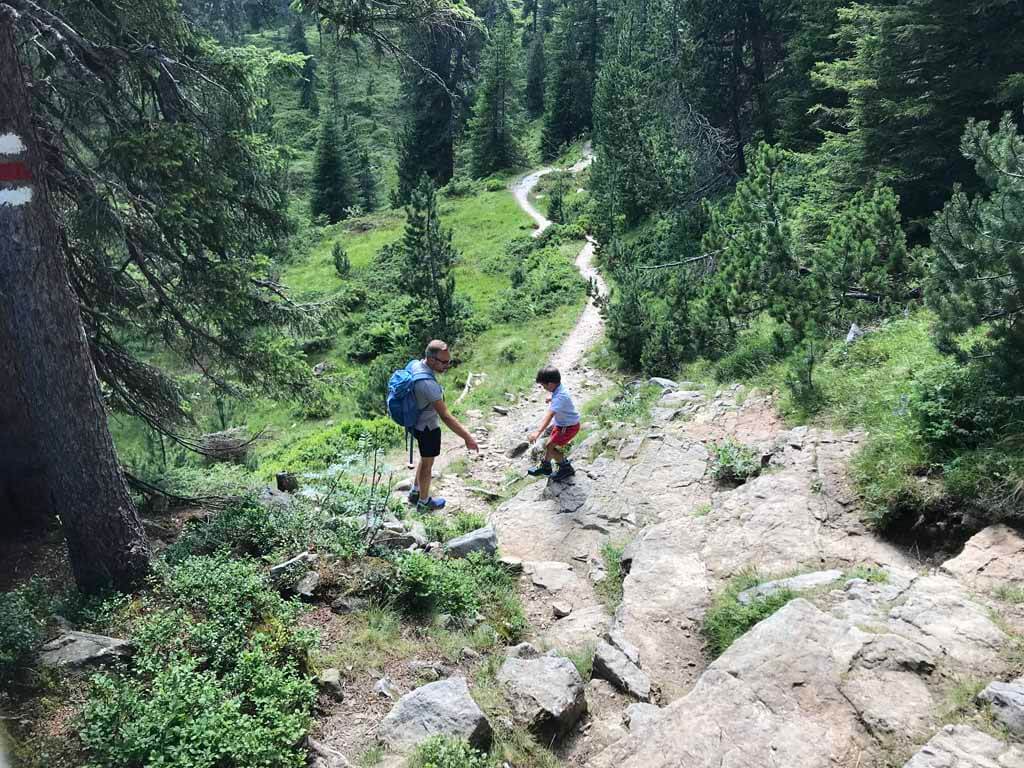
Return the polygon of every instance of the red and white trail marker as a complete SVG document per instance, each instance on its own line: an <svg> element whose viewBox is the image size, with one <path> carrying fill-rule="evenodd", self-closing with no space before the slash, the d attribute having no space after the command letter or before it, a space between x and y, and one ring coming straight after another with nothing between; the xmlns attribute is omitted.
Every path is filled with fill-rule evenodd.
<svg viewBox="0 0 1024 768"><path fill-rule="evenodd" d="M12 133L0 134L0 207L9 206L16 207L24 205L32 200L33 192L32 187L22 183L32 181L31 172L28 165L18 157L26 152L26 148L20 137Z"/></svg>

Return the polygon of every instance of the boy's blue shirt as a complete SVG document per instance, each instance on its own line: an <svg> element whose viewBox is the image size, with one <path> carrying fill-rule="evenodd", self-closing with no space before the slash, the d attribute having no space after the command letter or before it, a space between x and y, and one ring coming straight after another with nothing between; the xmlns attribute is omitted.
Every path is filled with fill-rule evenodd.
<svg viewBox="0 0 1024 768"><path fill-rule="evenodd" d="M580 419L579 414L576 410L569 394L561 384L552 393L549 409L554 413L554 420L555 426L562 427L572 426L579 423Z"/></svg>

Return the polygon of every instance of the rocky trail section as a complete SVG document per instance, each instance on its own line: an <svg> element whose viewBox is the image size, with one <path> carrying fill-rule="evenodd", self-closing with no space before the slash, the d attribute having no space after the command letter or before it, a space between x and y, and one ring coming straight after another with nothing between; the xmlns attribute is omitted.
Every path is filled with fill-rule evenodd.
<svg viewBox="0 0 1024 768"><path fill-rule="evenodd" d="M516 715L547 744L553 738L563 764L596 768L685 768L709 766L804 768L1024 768L1017 729L1024 729L1024 681L1011 679L1021 666L1017 634L1024 623L1019 607L992 599L994 589L1024 585L1024 539L1007 527L986 529L939 569L929 569L900 549L874 537L861 521L857 498L847 480L848 464L865 435L782 424L771 395L734 387L717 393L691 383L651 380L663 390L646 417L633 424L584 424L591 434L572 450L577 473L569 482L532 481L497 507L488 501L529 466L521 444L544 410L540 393L511 399L491 413L470 412L467 420L481 437L481 454L454 472L463 447L451 444L437 463L439 489L453 508L486 514L505 561L521 565L520 588L532 630L531 643L509 650L499 678ZM762 592L789 585L799 595L710 662L701 625L714 597L731 578L753 568L763 577ZM554 358L579 406L611 383L583 363L583 352L601 336L600 316L592 305ZM725 488L714 479L714 446L728 437L753 448L763 467L759 477ZM425 733L453 717L444 698L398 683L407 706L395 705L389 723L408 718ZM622 546L623 598L612 614L597 597L595 584L608 577L601 549L609 541ZM964 722L948 702L980 680L996 726ZM584 683L560 654L593 652L593 679ZM466 733L483 727L459 686L457 711L468 710ZM523 204L540 173L529 176L513 190ZM409 707L417 692L440 710ZM577 262L588 268L593 249L587 246Z"/></svg>

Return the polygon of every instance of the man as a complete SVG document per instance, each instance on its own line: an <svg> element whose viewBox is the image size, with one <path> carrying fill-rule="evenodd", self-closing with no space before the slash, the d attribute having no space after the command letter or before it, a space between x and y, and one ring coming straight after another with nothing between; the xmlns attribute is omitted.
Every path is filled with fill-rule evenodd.
<svg viewBox="0 0 1024 768"><path fill-rule="evenodd" d="M414 485L408 496L409 502L417 505L417 511L428 512L441 509L445 506L445 499L431 497L430 490L434 460L440 453L441 443L440 421L464 440L467 450L480 451L475 439L448 410L443 400L443 389L436 379L436 374L446 372L451 365L451 355L446 342L434 339L427 345L424 358L411 364L408 368L414 375L424 373L430 376L414 383L414 391L419 412L414 431L420 457L416 470Z"/></svg>

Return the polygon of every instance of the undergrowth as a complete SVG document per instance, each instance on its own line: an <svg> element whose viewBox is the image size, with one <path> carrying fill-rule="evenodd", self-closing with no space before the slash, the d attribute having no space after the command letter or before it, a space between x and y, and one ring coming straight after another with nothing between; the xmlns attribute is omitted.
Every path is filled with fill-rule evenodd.
<svg viewBox="0 0 1024 768"><path fill-rule="evenodd" d="M753 598L746 606L738 601L738 594L767 580L752 568L736 575L714 599L704 618L702 629L710 656L716 658L726 651L731 644L757 623L771 615L795 597L797 593L788 589L779 590L767 596Z"/></svg>

